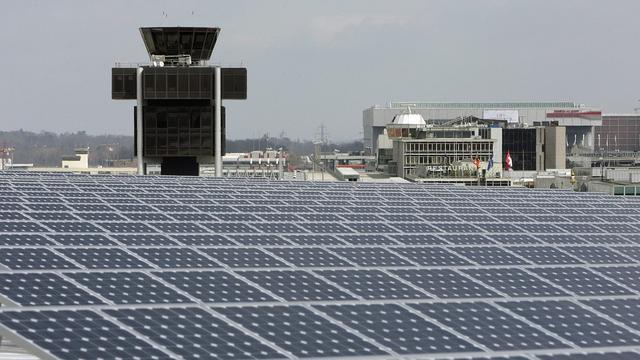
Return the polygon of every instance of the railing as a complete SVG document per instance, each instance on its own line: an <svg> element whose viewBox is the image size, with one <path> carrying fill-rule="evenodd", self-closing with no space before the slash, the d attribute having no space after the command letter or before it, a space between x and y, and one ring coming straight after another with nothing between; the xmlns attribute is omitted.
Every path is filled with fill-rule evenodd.
<svg viewBox="0 0 640 360"><path fill-rule="evenodd" d="M203 62L199 64L194 62L190 67L216 66L225 67L244 67L245 65L242 61L238 63L225 63ZM114 68L135 68L143 66L152 66L152 62L114 62Z"/></svg>

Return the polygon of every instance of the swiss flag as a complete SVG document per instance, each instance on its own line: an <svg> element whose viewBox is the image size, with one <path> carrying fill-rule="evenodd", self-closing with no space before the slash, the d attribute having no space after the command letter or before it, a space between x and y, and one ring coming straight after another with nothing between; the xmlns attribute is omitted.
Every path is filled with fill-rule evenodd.
<svg viewBox="0 0 640 360"><path fill-rule="evenodd" d="M505 162L505 169L508 170L511 168L512 168L512 158L511 158L509 150L508 150L506 155Z"/></svg>
<svg viewBox="0 0 640 360"><path fill-rule="evenodd" d="M473 161L473 162L477 169L479 169L481 164L481 162L479 158L477 156Z"/></svg>

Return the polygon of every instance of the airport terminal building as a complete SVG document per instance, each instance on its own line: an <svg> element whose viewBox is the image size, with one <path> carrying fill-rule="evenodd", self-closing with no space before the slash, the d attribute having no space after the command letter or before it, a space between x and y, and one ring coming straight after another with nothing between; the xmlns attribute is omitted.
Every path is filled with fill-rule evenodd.
<svg viewBox="0 0 640 360"><path fill-rule="evenodd" d="M593 150L595 144L594 139L595 127L602 125L602 113L601 109L571 102L560 101L556 102L533 102L392 102L387 106L373 106L363 111L363 132L364 150L366 154L376 154L379 135L383 134L386 126L393 121L394 117L410 108L413 113L420 114L428 123L436 125L445 123L458 118L473 117L492 120L504 120L515 126L566 126L566 144L568 152L575 146Z"/></svg>

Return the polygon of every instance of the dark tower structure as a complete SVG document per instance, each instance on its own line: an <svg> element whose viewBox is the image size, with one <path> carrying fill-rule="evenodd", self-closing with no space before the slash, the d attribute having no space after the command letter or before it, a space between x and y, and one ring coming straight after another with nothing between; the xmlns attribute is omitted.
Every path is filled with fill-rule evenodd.
<svg viewBox="0 0 640 360"><path fill-rule="evenodd" d="M117 66L112 69L112 99L137 99L134 115L135 154L138 158L138 174L145 174L147 164L160 164L162 175L199 175L199 164L215 164L216 176L221 176L222 163L221 158L224 153L225 133L225 110L221 103L223 99L246 99L247 89L247 68L222 68L208 64L220 32L220 28L196 27L147 27L139 29L150 58L150 64L126 67Z"/></svg>

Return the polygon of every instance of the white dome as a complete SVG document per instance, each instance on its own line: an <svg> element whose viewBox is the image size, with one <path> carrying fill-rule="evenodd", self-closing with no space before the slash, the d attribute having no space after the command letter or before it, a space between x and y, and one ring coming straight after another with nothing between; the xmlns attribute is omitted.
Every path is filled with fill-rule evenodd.
<svg viewBox="0 0 640 360"><path fill-rule="evenodd" d="M423 126L427 125L424 119L420 114L412 113L401 113L403 114L396 115L393 119L392 124L397 125L404 125Z"/></svg>

